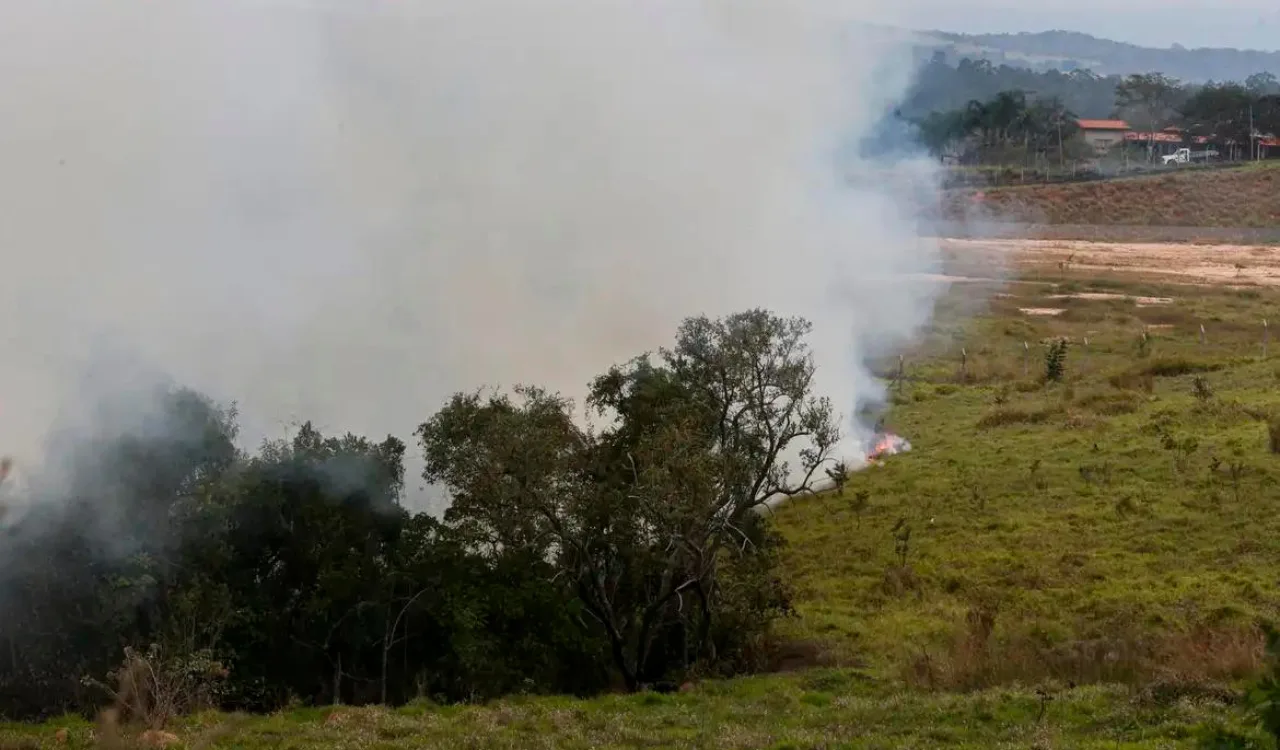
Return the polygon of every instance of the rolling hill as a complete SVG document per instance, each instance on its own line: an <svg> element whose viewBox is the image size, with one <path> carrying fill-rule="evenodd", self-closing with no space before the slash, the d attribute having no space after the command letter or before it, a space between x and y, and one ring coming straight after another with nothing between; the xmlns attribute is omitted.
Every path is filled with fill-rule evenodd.
<svg viewBox="0 0 1280 750"><path fill-rule="evenodd" d="M1102 39L1078 32L1058 31L1011 34L964 34L931 31L919 33L917 40L923 49L941 51L954 61L964 58L989 60L993 63L1040 70L1090 70L1101 75L1124 74L1157 71L1193 83L1228 80L1243 81L1255 73L1270 72L1280 75L1280 52L1218 48L1190 49L1178 46L1164 49L1145 47Z"/></svg>

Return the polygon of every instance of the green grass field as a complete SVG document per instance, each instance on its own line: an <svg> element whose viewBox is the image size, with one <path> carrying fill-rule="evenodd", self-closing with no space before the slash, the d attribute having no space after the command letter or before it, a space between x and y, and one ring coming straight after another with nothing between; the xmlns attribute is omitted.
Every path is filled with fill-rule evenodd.
<svg viewBox="0 0 1280 750"><path fill-rule="evenodd" d="M510 699L484 706L437 707L414 705L395 710L372 708L298 710L266 717L202 715L172 729L190 747L326 749L331 748L660 748L672 747L741 748L881 748L898 747L1001 748L1161 748L1193 745L1206 727L1218 725L1247 736L1247 730L1217 704L1187 698L1147 699L1117 687L1080 688L1045 699L1030 690L996 690L964 695L891 691L850 671L821 670L799 675L759 677L703 684L693 692L668 696L653 694L603 697L587 701L553 698ZM0 728L0 747L95 747L92 727L77 718L35 727Z"/></svg>
<svg viewBox="0 0 1280 750"><path fill-rule="evenodd" d="M1261 318L1275 316L1275 295L1252 290L1076 281L1063 284L1018 284L961 327L936 329L908 368L909 381L897 389L890 425L914 441L916 451L856 476L844 495L783 507L778 520L791 543L787 560L803 602L791 633L811 639L885 677L962 689L1052 678L1065 681L1230 680L1255 670L1261 653L1255 618L1276 616L1280 604L1280 525L1276 488L1280 456L1271 454L1267 418L1280 410L1280 360L1263 360ZM1064 383L1044 385L1044 339L1070 337ZM1172 302L1141 307L1128 298L1061 298L1079 292L1169 298ZM891 528L901 518L911 527L905 566L897 556ZM1065 308L1059 316L1026 316L1019 308ZM857 491L866 492L866 509L855 513ZM1032 349L1024 377L1024 340ZM961 373L961 348L968 353L967 373Z"/></svg>
<svg viewBox="0 0 1280 750"><path fill-rule="evenodd" d="M906 354L906 382L893 386L888 425L914 442L914 451L854 475L842 495L799 500L777 510L777 522L789 542L784 564L796 592L797 614L779 626L798 671L697 685L688 693L572 698L514 698L482 706L302 710L265 717L202 715L171 729L189 747L303 748L928 747L1152 748L1273 746L1252 728L1237 701L1240 685L1261 667L1263 652L1257 620L1280 616L1280 456L1273 451L1268 421L1280 412L1280 343L1263 359L1261 319L1280 321L1280 296L1264 290L1158 284L1135 279L1093 278L1068 271L993 288L958 283L916 349ZM70 719L0 730L0 748L92 746L89 724ZM1046 341L1069 338L1063 382L1044 383ZM1198 744L1216 724L1252 736L1255 744ZM1059 315L1027 315L1021 308L1062 309ZM905 544L893 534L900 521L911 530ZM1136 296L1168 299L1139 306Z"/></svg>

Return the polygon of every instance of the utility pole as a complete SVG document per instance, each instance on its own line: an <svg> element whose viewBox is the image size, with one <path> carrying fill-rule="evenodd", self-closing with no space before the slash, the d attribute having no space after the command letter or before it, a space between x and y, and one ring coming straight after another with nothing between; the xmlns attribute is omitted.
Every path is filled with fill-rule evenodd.
<svg viewBox="0 0 1280 750"><path fill-rule="evenodd" d="M1257 137L1254 124L1253 104L1250 101L1249 110L1249 120L1250 142L1253 160L1258 162L1259 158L1259 149L1257 143Z"/></svg>
<svg viewBox="0 0 1280 750"><path fill-rule="evenodd" d="M1060 161L1060 169L1065 169L1065 155L1062 131L1062 127L1063 113L1061 107L1057 111L1055 119L1057 127L1057 131L1059 143Z"/></svg>

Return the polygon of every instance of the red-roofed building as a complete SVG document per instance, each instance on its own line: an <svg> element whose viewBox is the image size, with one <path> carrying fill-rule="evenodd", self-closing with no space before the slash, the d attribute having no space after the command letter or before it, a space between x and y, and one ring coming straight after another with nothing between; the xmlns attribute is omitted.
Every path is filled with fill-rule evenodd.
<svg viewBox="0 0 1280 750"><path fill-rule="evenodd" d="M1130 125L1122 120L1104 120L1082 119L1077 122L1086 143L1099 153L1104 153L1112 147L1123 142L1127 133L1131 130Z"/></svg>

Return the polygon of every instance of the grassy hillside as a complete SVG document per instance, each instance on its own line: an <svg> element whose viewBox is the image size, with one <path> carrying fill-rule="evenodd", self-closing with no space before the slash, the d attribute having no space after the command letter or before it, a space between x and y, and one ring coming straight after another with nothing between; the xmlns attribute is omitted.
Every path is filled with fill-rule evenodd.
<svg viewBox="0 0 1280 750"><path fill-rule="evenodd" d="M911 381L898 390L890 423L915 443L916 451L856 476L844 496L786 506L778 516L791 544L787 561L803 602L793 633L816 640L879 674L925 685L965 688L1047 679L1076 681L1226 681L1250 673L1260 654L1254 619L1280 615L1280 457L1271 451L1268 420L1280 411L1280 360L1261 359L1261 318L1276 319L1276 295L1252 290L1077 281L1063 284L1017 284L964 327L939 327L909 363ZM1044 339L1070 337L1065 383L1044 385ZM912 527L904 564L896 554L891 528L901 518ZM867 492L867 507L858 514L853 499L859 491ZM1023 377L1024 340L1030 345L1029 377ZM961 348L968 354L967 373L961 374ZM1144 307L1121 295L1147 296Z"/></svg>
<svg viewBox="0 0 1280 750"><path fill-rule="evenodd" d="M171 730L191 747L564 747L1009 747L1138 748L1193 747L1217 724L1252 733L1236 700L1242 680L1258 673L1264 656L1257 620L1280 615L1280 343L1263 359L1260 319L1280 320L1280 297L1270 291L1091 277L1049 263L999 290L958 283L917 350L907 354L907 381L894 388L889 425L914 442L915 450L853 476L843 495L797 501L779 508L776 520L789 542L784 562L797 594L797 615L781 626L798 672L695 685L689 692L595 698L515 698L484 706L303 710L267 717L201 716ZM76 719L0 730L0 747L58 746L61 728L68 746L90 746L90 727ZM1044 383L1046 341L1069 338L1062 383Z"/></svg>
<svg viewBox="0 0 1280 750"><path fill-rule="evenodd" d="M1280 164L1265 163L1236 169L1216 170L1180 170L1159 175L1093 182L1004 188L984 191L981 200L976 200L974 191L949 192L944 209L949 218L960 218L975 210L1009 221L1055 224L1222 227L1266 227L1280 224Z"/></svg>

